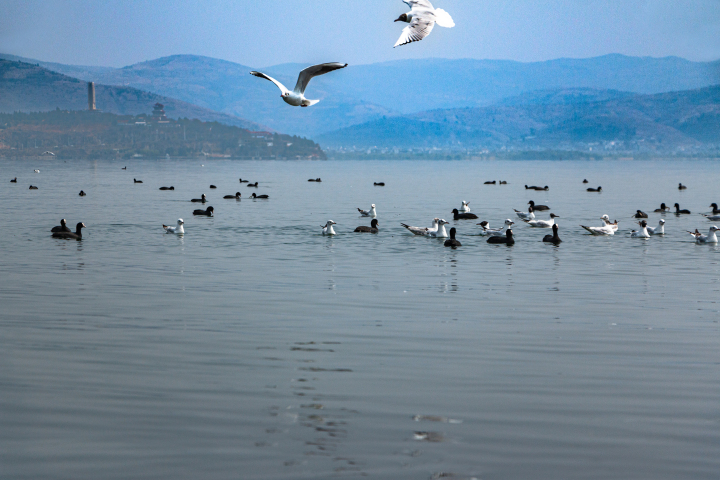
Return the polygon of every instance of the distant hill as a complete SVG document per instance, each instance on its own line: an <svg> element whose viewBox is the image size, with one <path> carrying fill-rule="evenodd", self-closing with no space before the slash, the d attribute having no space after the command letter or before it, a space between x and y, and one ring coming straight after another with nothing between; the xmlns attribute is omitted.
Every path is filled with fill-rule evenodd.
<svg viewBox="0 0 720 480"><path fill-rule="evenodd" d="M579 90L575 92L565 89L552 92L546 91L525 95L526 104L516 104L519 99L488 107L436 110L400 117L386 118L343 129L317 137L317 141L325 147L344 148L366 148L374 146L388 148L496 148L507 147L519 149L554 148L561 146L580 149L592 147L647 151L710 147L715 148L720 144L720 85L699 89L650 95L638 95L625 92ZM568 102L568 98L588 100Z"/></svg>
<svg viewBox="0 0 720 480"><path fill-rule="evenodd" d="M54 110L58 108L65 110L87 110L87 84L83 81L31 64L0 59L0 112L8 113L17 111L34 112ZM169 118L195 118L205 121L215 121L252 130L267 130L262 125L229 115L216 112L181 101L129 87L119 87L96 84L96 104L98 109L109 113L134 115L151 113L154 103L163 103Z"/></svg>
<svg viewBox="0 0 720 480"><path fill-rule="evenodd" d="M304 64L286 64L263 68L251 67L212 58L190 55L175 55L118 69L40 64L52 70L105 84L129 86L167 96L267 125L280 131L312 136L401 114L407 115L429 110L489 106L514 96L517 104L529 104L521 98L530 92L584 89L604 92L611 99L612 91L630 94L648 94L695 89L720 84L720 62L692 62L676 57L656 58L615 55L584 59L563 59L529 63L495 60L458 60L436 59L405 60L366 65L351 65L347 68L313 80L307 92L309 97L323 100L318 105L307 109L293 109L283 103L276 88L270 83L249 75L249 70L260 69L292 88ZM585 103L591 99L575 98L556 99L554 103Z"/></svg>

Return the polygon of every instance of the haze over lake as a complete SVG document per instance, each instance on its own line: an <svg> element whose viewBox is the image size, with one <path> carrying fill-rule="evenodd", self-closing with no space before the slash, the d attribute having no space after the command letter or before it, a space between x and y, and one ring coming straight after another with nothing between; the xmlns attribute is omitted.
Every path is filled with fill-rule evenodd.
<svg viewBox="0 0 720 480"><path fill-rule="evenodd" d="M720 468L720 378L718 374L720 246L694 244L687 230L707 231L711 223L699 215L720 199L716 161L659 159L650 161L447 161L184 161L168 160L96 161L3 161L0 272L0 467L3 478L91 479L162 478L263 479L374 478L397 479L456 478L715 479ZM542 244L546 230L522 226L511 209L526 210L528 200L551 206L560 223L561 246ZM692 216L650 214L649 225L666 219L665 237L629 238L637 208L650 213L663 202L692 210ZM411 236L399 223L428 226L435 215L449 220L463 246L453 251L438 240ZM488 246L475 223L485 219L498 228L506 217L517 221L515 246ZM82 242L52 239L49 230L62 218L87 225ZM620 232L609 238L588 236L579 225L599 225L602 213L620 221ZM379 234L352 234L354 227L371 223L356 212L377 204ZM466 199L480 220L453 222L450 211ZM191 200L205 193L216 217L193 217ZM180 219L185 219L185 236L166 235L161 226ZM335 238L320 236L320 224L337 221ZM550 186L549 192L525 191L524 184ZM237 182L239 177L260 182L257 191ZM247 199L254 192L271 196L266 201ZM508 185L482 185L485 180L508 180ZM240 190L242 201L221 199ZM602 194L584 191L602 185Z"/></svg>

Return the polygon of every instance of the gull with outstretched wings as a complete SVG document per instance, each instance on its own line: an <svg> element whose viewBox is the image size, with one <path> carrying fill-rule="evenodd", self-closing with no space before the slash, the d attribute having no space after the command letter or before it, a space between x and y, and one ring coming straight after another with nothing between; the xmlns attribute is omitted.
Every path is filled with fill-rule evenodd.
<svg viewBox="0 0 720 480"><path fill-rule="evenodd" d="M403 14L398 17L395 22L401 21L410 24L403 29L400 37L394 46L395 47L422 40L431 33L436 23L441 26L447 28L453 28L455 24L450 15L445 11L441 9L435 9L429 0L403 0L404 3L411 7L411 11Z"/></svg>
<svg viewBox="0 0 720 480"><path fill-rule="evenodd" d="M306 107L311 106L319 102L319 100L309 100L305 98L304 93L311 79L317 76L323 75L335 70L347 67L347 63L326 63L322 64L316 65L307 68L300 72L296 85L293 91L289 91L284 85L275 79L261 72L251 71L250 74L270 81L276 85L282 92L282 98L288 105Z"/></svg>

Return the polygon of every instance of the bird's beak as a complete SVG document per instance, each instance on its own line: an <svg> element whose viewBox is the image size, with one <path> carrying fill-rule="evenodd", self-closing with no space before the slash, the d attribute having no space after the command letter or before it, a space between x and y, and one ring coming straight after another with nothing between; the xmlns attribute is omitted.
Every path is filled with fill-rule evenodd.
<svg viewBox="0 0 720 480"><path fill-rule="evenodd" d="M395 21L394 19L394 22L402 21L402 16L398 17Z"/></svg>

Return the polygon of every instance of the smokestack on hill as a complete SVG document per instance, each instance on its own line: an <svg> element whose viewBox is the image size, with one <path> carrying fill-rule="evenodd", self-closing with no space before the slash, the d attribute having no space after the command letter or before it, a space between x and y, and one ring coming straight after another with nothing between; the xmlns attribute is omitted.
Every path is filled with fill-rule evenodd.
<svg viewBox="0 0 720 480"><path fill-rule="evenodd" d="M89 82L88 85L88 107L89 111L95 111L96 109L95 98L95 87L94 82Z"/></svg>

